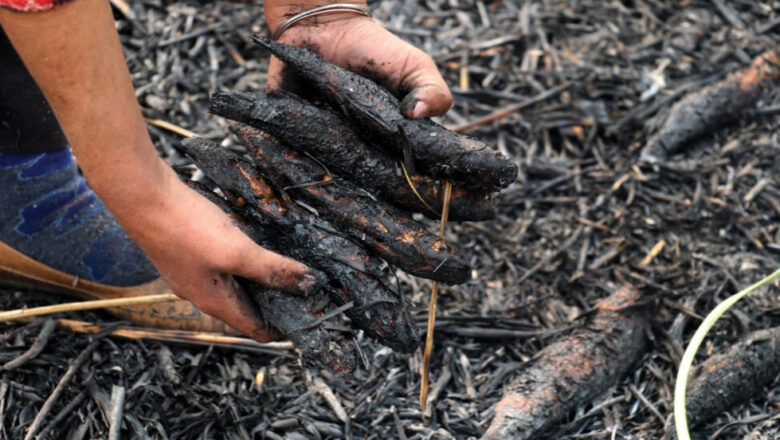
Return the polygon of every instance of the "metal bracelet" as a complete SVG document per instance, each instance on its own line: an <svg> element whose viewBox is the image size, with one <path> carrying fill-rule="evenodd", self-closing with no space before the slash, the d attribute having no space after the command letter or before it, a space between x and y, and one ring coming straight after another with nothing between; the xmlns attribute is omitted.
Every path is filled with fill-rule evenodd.
<svg viewBox="0 0 780 440"><path fill-rule="evenodd" d="M371 14L368 7L345 3L334 3L320 6L300 12L289 18L276 29L272 36L272 40L277 40L281 36L283 32L296 23L304 19L327 13L340 12L352 12L363 15L371 18Z"/></svg>

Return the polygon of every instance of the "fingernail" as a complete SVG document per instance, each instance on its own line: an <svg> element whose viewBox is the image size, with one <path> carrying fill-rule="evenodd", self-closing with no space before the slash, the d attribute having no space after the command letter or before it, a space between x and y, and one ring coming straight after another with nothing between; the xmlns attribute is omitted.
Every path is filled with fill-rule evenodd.
<svg viewBox="0 0 780 440"><path fill-rule="evenodd" d="M412 113L412 117L414 118L418 118L422 117L426 115L428 110L428 107L426 103L422 101L418 101L415 105Z"/></svg>
<svg viewBox="0 0 780 440"><path fill-rule="evenodd" d="M404 98L401 103L401 107L402 113L408 117L412 117L417 102L414 97L415 93L414 92L407 94Z"/></svg>
<svg viewBox="0 0 780 440"><path fill-rule="evenodd" d="M305 293L309 293L309 290L317 284L317 279L314 275L310 274L305 274L301 277L301 281L298 284L298 288L301 292Z"/></svg>

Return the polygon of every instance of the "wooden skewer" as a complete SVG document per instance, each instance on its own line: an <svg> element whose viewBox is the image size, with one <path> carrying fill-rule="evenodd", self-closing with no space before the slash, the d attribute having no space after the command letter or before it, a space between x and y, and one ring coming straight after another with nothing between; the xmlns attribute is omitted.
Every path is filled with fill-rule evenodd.
<svg viewBox="0 0 780 440"><path fill-rule="evenodd" d="M438 282L434 282L431 295L429 302L426 340L426 344L424 350L421 372L420 407L424 410L426 409L429 385L429 369L430 357L432 352L434 339L434 330L436 314L436 307L438 292ZM452 182L446 181L444 187L444 195L439 234L440 238L444 238L445 229L449 211L449 207L452 190Z"/></svg>
<svg viewBox="0 0 780 440"><path fill-rule="evenodd" d="M170 293L163 294L140 296L125 298L85 301L81 301L27 309L27 308L13 310L0 312L0 322L7 322L31 317L48 315L56 313L85 310L105 308L126 306L174 301L179 299L176 295Z"/></svg>

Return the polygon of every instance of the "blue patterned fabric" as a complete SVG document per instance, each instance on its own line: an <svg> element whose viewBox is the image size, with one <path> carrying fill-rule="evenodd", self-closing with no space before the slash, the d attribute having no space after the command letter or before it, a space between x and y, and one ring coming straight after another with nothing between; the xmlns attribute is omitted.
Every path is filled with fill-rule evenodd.
<svg viewBox="0 0 780 440"><path fill-rule="evenodd" d="M58 270L89 280L117 286L132 286L153 280L159 276L155 269L143 253L126 235L102 202L79 174L69 150L38 154L18 154L0 153L0 240L28 256Z"/></svg>
<svg viewBox="0 0 780 440"><path fill-rule="evenodd" d="M29 155L23 154L19 156L29 156L34 157L34 162L26 167L19 175L20 179L25 180L36 178L44 177L48 174L62 170L71 165L72 158L67 148L59 151L46 154ZM0 162L3 160L0 157Z"/></svg>

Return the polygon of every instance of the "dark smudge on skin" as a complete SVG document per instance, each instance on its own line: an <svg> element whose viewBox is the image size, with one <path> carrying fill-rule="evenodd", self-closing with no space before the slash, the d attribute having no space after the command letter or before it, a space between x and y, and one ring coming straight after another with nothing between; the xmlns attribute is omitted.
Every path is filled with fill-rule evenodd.
<svg viewBox="0 0 780 440"><path fill-rule="evenodd" d="M407 117L411 115L417 102L416 96L418 91L414 90L405 96L401 102L401 110L403 114L407 116Z"/></svg>
<svg viewBox="0 0 780 440"><path fill-rule="evenodd" d="M356 73L373 81L389 91L400 100L409 91L406 88L399 86L397 82L391 78L386 73L380 72L379 67L383 67L390 63L387 62L377 63L373 58L369 58L362 63L355 65L347 62L346 68L351 71Z"/></svg>

